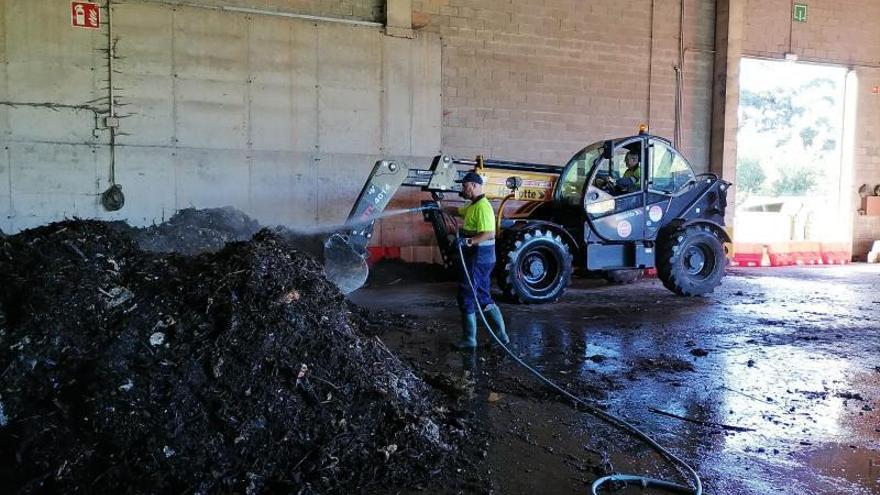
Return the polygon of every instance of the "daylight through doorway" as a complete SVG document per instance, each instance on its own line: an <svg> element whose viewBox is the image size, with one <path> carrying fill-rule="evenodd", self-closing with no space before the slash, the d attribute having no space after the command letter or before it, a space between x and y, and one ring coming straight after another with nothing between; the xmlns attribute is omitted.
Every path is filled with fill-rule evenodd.
<svg viewBox="0 0 880 495"><path fill-rule="evenodd" d="M735 238L739 242L765 243L795 241L812 241L825 242L846 241L850 236L851 218L846 215L848 199L841 196L849 189L843 182L849 180L849 163L844 158L844 137L847 78L846 68L813 64L743 58L741 65L740 82L739 127L737 138Z"/></svg>

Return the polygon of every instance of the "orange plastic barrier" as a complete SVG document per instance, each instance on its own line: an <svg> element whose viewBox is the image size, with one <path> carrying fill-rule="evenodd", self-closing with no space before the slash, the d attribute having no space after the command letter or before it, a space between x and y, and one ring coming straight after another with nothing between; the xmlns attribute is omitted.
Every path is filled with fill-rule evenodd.
<svg viewBox="0 0 880 495"><path fill-rule="evenodd" d="M371 266L383 259L388 258L395 259L400 257L400 247L396 246L371 246L367 248L368 252L368 265Z"/></svg>
<svg viewBox="0 0 880 495"><path fill-rule="evenodd" d="M767 245L768 255L770 266L787 266L795 264L793 255L792 255L790 243L784 242L772 243Z"/></svg>
<svg viewBox="0 0 880 495"><path fill-rule="evenodd" d="M769 266L769 260L765 258L765 248L763 244L755 243L734 243L733 248L732 265L737 266L752 267L765 266Z"/></svg>
<svg viewBox="0 0 880 495"><path fill-rule="evenodd" d="M824 264L846 264L851 262L852 257L851 246L846 243L821 243L820 246L821 256Z"/></svg>
<svg viewBox="0 0 880 495"><path fill-rule="evenodd" d="M821 252L820 243L809 241L790 242L790 253L793 263L799 265L811 265L824 264Z"/></svg>

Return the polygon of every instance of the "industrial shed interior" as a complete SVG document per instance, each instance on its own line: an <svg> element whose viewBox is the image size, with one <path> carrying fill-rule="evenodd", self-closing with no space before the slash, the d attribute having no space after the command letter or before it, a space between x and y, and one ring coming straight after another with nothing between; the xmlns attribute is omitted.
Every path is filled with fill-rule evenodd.
<svg viewBox="0 0 880 495"><path fill-rule="evenodd" d="M1 0L0 19L0 484L12 493L504 493L880 494L880 14L878 0Z"/></svg>

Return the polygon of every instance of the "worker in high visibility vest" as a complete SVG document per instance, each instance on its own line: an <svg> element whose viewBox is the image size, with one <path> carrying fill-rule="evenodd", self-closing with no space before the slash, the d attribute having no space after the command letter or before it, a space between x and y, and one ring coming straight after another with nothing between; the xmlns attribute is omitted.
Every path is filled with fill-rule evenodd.
<svg viewBox="0 0 880 495"><path fill-rule="evenodd" d="M625 157L625 164L626 168L621 179L616 183L621 193L628 193L637 191L641 189L641 170L639 153L630 150Z"/></svg>
<svg viewBox="0 0 880 495"><path fill-rule="evenodd" d="M476 293L476 299L463 272L458 286L458 303L462 317L462 338L455 346L462 349L476 348L476 314L479 304L499 339L505 344L509 342L501 312L490 295L491 275L496 261L495 250L495 213L490 203L485 197L482 190L483 182L482 176L471 170L461 179L462 189L460 195L464 198L470 200L470 204L458 208L450 207L445 209L446 212L463 218L460 240L464 256L464 260Z"/></svg>

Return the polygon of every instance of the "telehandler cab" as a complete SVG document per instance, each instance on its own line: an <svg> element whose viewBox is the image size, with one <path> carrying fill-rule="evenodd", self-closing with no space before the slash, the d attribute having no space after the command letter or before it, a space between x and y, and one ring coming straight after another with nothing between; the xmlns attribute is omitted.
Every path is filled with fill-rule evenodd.
<svg viewBox="0 0 880 495"><path fill-rule="evenodd" d="M333 235L325 244L325 264L328 275L345 293L357 289L365 282L368 270L365 260L375 221L401 186L419 187L433 196L417 208L433 226L445 264L450 268L456 263L453 234L439 204L445 194L461 191L457 180L469 170L475 170L484 177L484 193L488 199L501 200L497 210L496 280L507 297L521 303L554 302L564 293L575 267L603 273L610 281L628 281L638 276L644 269L655 268L665 287L679 295L694 296L710 292L721 282L727 262L723 243L731 241L723 226L728 184L713 174L695 174L688 163L668 140L642 132L635 136L596 142L576 153L564 167L487 159L465 160L442 155L435 157L429 170L414 169L399 161L378 160L350 214L346 230ZM638 172L631 163L627 173L627 153L638 158Z"/></svg>

